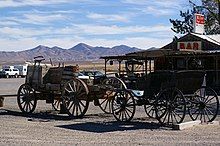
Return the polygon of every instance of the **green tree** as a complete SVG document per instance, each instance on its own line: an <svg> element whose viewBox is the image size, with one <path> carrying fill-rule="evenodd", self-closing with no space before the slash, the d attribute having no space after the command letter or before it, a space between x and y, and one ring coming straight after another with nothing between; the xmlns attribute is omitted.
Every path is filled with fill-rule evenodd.
<svg viewBox="0 0 220 146"><path fill-rule="evenodd" d="M220 0L202 0L202 6L197 6L197 7L202 9L202 13L204 14L206 22L205 25L205 29L206 33L211 34L216 34L216 33L220 34Z"/></svg>
<svg viewBox="0 0 220 146"><path fill-rule="evenodd" d="M180 20L176 19L177 20L170 19L171 24L172 22L173 28L171 28L174 32L184 34L188 32L192 32L193 28L193 17L195 13L199 13L204 15L205 17L205 30L206 34L220 34L220 0L201 0L202 4L202 5L199 6L195 4L189 0L189 2L192 6L192 9L190 10L185 11L187 12L180 11L180 15L183 19L184 20Z"/></svg>

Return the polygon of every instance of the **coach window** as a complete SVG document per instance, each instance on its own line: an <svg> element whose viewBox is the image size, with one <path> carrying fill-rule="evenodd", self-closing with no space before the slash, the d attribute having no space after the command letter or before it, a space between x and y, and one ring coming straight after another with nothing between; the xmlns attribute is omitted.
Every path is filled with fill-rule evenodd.
<svg viewBox="0 0 220 146"><path fill-rule="evenodd" d="M179 58L176 60L177 64L177 70L181 70L186 69L186 63L185 59L181 58Z"/></svg>

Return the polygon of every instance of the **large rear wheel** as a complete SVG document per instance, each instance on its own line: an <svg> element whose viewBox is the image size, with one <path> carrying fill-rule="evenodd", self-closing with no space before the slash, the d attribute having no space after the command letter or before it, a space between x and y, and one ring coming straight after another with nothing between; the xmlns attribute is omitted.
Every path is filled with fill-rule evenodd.
<svg viewBox="0 0 220 146"><path fill-rule="evenodd" d="M184 97L181 91L176 88L170 88L163 90L159 95L155 102L156 102L155 108L156 110L156 116L159 122L164 125L172 125L181 123L184 119L186 112L186 102Z"/></svg>
<svg viewBox="0 0 220 146"><path fill-rule="evenodd" d="M215 91L212 89L208 87L203 87L199 89L194 93L194 95L190 101L190 105L188 108L189 114L192 120L196 120L198 119L202 121L203 122L209 122L213 121L216 117L218 113L219 107L219 100L217 95Z"/></svg>
<svg viewBox="0 0 220 146"><path fill-rule="evenodd" d="M82 118L86 112L88 108L89 104L88 96L88 92L89 92L87 87L85 83L81 80L77 78L75 78L69 81L64 84L64 87L62 91L62 103L64 107L64 108L70 117L75 118Z"/></svg>

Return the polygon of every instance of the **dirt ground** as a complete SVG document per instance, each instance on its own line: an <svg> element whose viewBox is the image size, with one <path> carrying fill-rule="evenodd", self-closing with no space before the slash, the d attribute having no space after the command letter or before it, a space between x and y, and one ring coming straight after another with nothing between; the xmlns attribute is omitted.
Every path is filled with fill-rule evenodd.
<svg viewBox="0 0 220 146"><path fill-rule="evenodd" d="M138 107L133 120L129 123L121 123L117 122L112 115L104 114L99 108L94 106L92 102L91 103L85 117L81 119L74 119L70 120L67 115L59 114L52 110L52 106L44 101L39 101L36 109L34 113L30 115L25 115L20 112L16 101L16 97L6 97L4 103L4 107L0 108L0 145L74 145L139 145L188 145L192 146L197 145L202 146L213 145L220 146L220 126L202 125L180 131L178 130L173 130L169 128L160 126L156 120L147 117L142 107ZM22 77L17 79L0 79L0 94L16 94L19 86L25 81ZM220 116L219 114L216 120L220 122ZM186 118L187 121L190 118Z"/></svg>

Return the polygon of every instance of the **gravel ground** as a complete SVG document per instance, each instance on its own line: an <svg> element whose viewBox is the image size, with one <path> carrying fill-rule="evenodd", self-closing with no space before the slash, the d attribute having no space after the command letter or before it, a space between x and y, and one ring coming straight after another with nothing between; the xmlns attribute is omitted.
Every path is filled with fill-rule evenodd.
<svg viewBox="0 0 220 146"><path fill-rule="evenodd" d="M35 112L31 115L25 115L21 113L17 106L16 97L6 97L4 103L4 107L0 108L0 145L74 145L146 145L197 145L201 146L214 145L220 145L220 126L208 125L202 125L180 131L178 130L173 130L169 128L160 126L157 121L148 118L144 112L143 107L138 107L133 120L129 123L118 123L111 115L105 114L97 107L90 103L89 109L86 115L83 119L75 119L69 120L67 116L59 114L52 110L52 106L44 101L39 101ZM17 79L0 79L0 94L16 94L19 86L23 83L25 79L19 78ZM220 116L219 114L216 120L220 122ZM190 118L186 118L187 121Z"/></svg>

